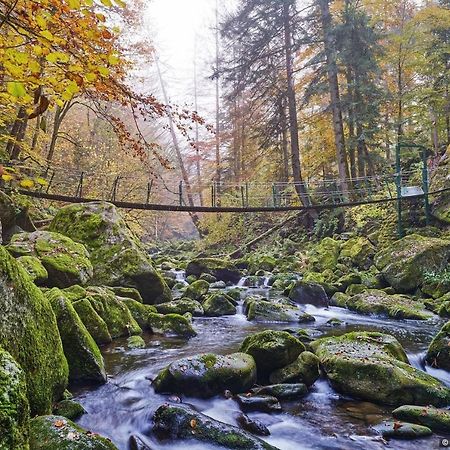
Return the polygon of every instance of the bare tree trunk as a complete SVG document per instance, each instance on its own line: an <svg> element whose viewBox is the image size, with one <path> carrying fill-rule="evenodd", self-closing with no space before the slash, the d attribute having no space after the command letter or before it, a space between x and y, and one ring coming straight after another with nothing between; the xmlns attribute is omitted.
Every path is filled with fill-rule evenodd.
<svg viewBox="0 0 450 450"><path fill-rule="evenodd" d="M329 8L329 0L318 0L320 8L324 39L324 45L327 63L327 70L331 101L331 105L333 117L333 126L337 156L337 160L341 189L344 200L348 200L348 194L349 190L347 180L349 177L349 173L347 161L343 123L338 80L338 73L337 69L335 45L332 33L332 20Z"/></svg>
<svg viewBox="0 0 450 450"><path fill-rule="evenodd" d="M437 125L437 118L433 108L430 108L430 115L432 126L432 139L434 150L435 155L439 155L439 135Z"/></svg>
<svg viewBox="0 0 450 450"><path fill-rule="evenodd" d="M287 128L286 107L286 102L285 98L282 98L280 104L280 116L281 136L281 140L283 159L283 181L288 182L289 180L289 163L288 140Z"/></svg>
<svg viewBox="0 0 450 450"><path fill-rule="evenodd" d="M35 127L33 134L31 147L31 151L33 151L36 149L38 141L40 128L41 118L41 116L37 116L36 118L36 122Z"/></svg>
<svg viewBox="0 0 450 450"><path fill-rule="evenodd" d="M220 193L221 171L221 166L220 143L221 145L220 136L220 79L219 75L220 57L219 30L219 0L216 0L216 31L215 35L216 65L216 137L215 141L216 149L216 181L219 187L218 189L219 201L220 199Z"/></svg>
<svg viewBox="0 0 450 450"><path fill-rule="evenodd" d="M24 107L20 107L15 121L11 129L9 140L6 149L7 153L9 154L11 159L18 159L20 155L22 148L22 142L25 136L28 120L28 116Z"/></svg>
<svg viewBox="0 0 450 450"><path fill-rule="evenodd" d="M57 141L59 136L59 131L63 121L71 108L73 104L72 101L67 101L63 107L57 106L54 119L52 136L51 139L47 156L47 162L50 163L53 159Z"/></svg>
<svg viewBox="0 0 450 450"><path fill-rule="evenodd" d="M198 195L200 204L202 207L204 203L203 200L203 196L201 182L201 165L200 161L199 140L199 125L196 121L195 128L195 138L196 160L196 167L198 190ZM194 97L195 109L198 113L198 94L197 71L197 60L196 62L197 54L197 40L195 43L194 68Z"/></svg>
<svg viewBox="0 0 450 450"><path fill-rule="evenodd" d="M356 150L355 121L354 98L353 78L351 69L348 65L346 69L347 88L349 100L348 113L348 125L349 135L348 146L349 150L350 170L351 177L354 181L357 175L356 168Z"/></svg>

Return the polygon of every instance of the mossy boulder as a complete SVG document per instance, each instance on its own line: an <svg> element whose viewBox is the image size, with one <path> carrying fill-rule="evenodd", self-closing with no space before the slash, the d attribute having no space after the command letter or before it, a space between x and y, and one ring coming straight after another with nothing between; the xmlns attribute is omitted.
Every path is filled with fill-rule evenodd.
<svg viewBox="0 0 450 450"><path fill-rule="evenodd" d="M214 317L222 316L227 315L233 315L237 313L237 310L233 299L229 297L225 294L216 293L209 296L208 297L203 304L203 308L205 316Z"/></svg>
<svg viewBox="0 0 450 450"><path fill-rule="evenodd" d="M17 257L17 261L26 271L35 284L39 286L45 285L45 284L48 279L48 273L44 266L38 258L34 256L22 256L18 258Z"/></svg>
<svg viewBox="0 0 450 450"><path fill-rule="evenodd" d="M10 354L0 348L0 449L9 450L28 450L29 407L25 374Z"/></svg>
<svg viewBox="0 0 450 450"><path fill-rule="evenodd" d="M32 414L45 414L51 411L51 406L55 401L59 400L67 385L68 377L68 366L64 354L55 316L49 303L39 288L36 287L27 273L14 259L4 247L0 247L0 347L9 352L25 373L27 384L27 390Z"/></svg>
<svg viewBox="0 0 450 450"><path fill-rule="evenodd" d="M148 321L150 314L158 312L154 305L147 305L130 298L124 298L118 297L119 300L126 305L130 312L132 316L141 328L143 331L149 328Z"/></svg>
<svg viewBox="0 0 450 450"><path fill-rule="evenodd" d="M153 383L156 392L175 393L198 396L203 398L207 398L222 393L226 390L236 393L244 392L252 387L256 380L256 365L254 359L249 355L242 353L236 353L229 355L202 354L178 360L172 363L160 372Z"/></svg>
<svg viewBox="0 0 450 450"><path fill-rule="evenodd" d="M382 437L386 439L390 439L411 440L418 439L432 435L432 431L427 427L419 425L406 422L392 421L386 421L374 427L375 430L382 435Z"/></svg>
<svg viewBox="0 0 450 450"><path fill-rule="evenodd" d="M237 427L220 422L196 411L191 406L176 404L177 405L164 404L157 409L153 418L154 425L153 430L158 436L168 439L182 439L195 440L219 447L228 449L253 450L277 450L276 448L247 432ZM187 449L190 446L185 444Z"/></svg>
<svg viewBox="0 0 450 450"><path fill-rule="evenodd" d="M194 316L204 316L204 311L203 306L197 301L186 297L184 297L181 299L170 302L156 305L156 309L158 313L165 314L169 314L173 313L182 315L186 313L190 313Z"/></svg>
<svg viewBox="0 0 450 450"><path fill-rule="evenodd" d="M438 273L444 271L448 265L450 257L450 240L430 237L425 237L417 234L413 234L405 237L395 242L384 250L378 253L375 258L375 264L389 284L398 292L406 293L413 292L423 284L426 274L431 273Z"/></svg>
<svg viewBox="0 0 450 450"><path fill-rule="evenodd" d="M61 290L54 288L47 295L56 317L65 355L69 365L69 378L71 382L80 383L102 383L106 382L106 374L103 359L99 349L94 340L79 317L71 302L65 297Z"/></svg>
<svg viewBox="0 0 450 450"><path fill-rule="evenodd" d="M306 351L301 353L295 361L284 367L273 372L272 373L269 378L271 383L277 384L288 383L302 383L308 386L313 385L320 375L319 364L319 360L317 356L310 352Z"/></svg>
<svg viewBox="0 0 450 450"><path fill-rule="evenodd" d="M30 450L117 450L116 446L112 444L109 440L96 434L83 429L68 419L61 416L41 416L35 418L30 421Z"/></svg>
<svg viewBox="0 0 450 450"><path fill-rule="evenodd" d="M185 316L177 314L172 314L162 315L164 314L150 313L148 320L148 325L152 332L156 334L161 334L174 337L187 338L195 337L197 333L193 327L190 320Z"/></svg>
<svg viewBox="0 0 450 450"><path fill-rule="evenodd" d="M146 345L144 339L140 336L130 336L127 340L127 344L128 348L133 349L138 349L145 348Z"/></svg>
<svg viewBox="0 0 450 450"><path fill-rule="evenodd" d="M330 270L334 270L338 262L341 247L341 243L329 237L323 239L320 243L313 247L309 253L309 257L312 267L312 269L318 272L321 272L328 269Z"/></svg>
<svg viewBox="0 0 450 450"><path fill-rule="evenodd" d="M50 229L68 236L75 241L84 244L89 251L94 269L93 283L99 285L128 287L137 289L146 304L156 304L171 300L171 292L161 276L156 270L142 245L128 227L114 205L104 202L91 202L91 203L72 205L61 208L50 225Z"/></svg>
<svg viewBox="0 0 450 450"><path fill-rule="evenodd" d="M110 289L119 297L128 298L132 299L140 303L144 303L141 295L138 290L134 288L120 287L111 287Z"/></svg>
<svg viewBox="0 0 450 450"><path fill-rule="evenodd" d="M208 293L210 285L207 281L203 280L199 280L195 281L187 287L185 293L184 291L183 297L185 297L189 298L193 300L199 301Z"/></svg>
<svg viewBox="0 0 450 450"><path fill-rule="evenodd" d="M218 280L235 284L238 282L241 277L239 269L226 259L204 258L198 258L189 262L186 268L186 276L194 275L198 278L203 274L208 274L213 276Z"/></svg>
<svg viewBox="0 0 450 450"><path fill-rule="evenodd" d="M119 300L113 292L106 288L97 288L94 290L90 290L87 298L91 305L97 313L104 321L112 338L124 337L132 335L138 335L142 333L142 330L132 315L125 303Z"/></svg>
<svg viewBox="0 0 450 450"><path fill-rule="evenodd" d="M306 385L301 383L281 383L283 384L270 385L266 386L258 387L251 389L251 393L257 395L266 395L273 396L280 400L293 399L297 399L304 396L308 393L308 389Z"/></svg>
<svg viewBox="0 0 450 450"><path fill-rule="evenodd" d="M372 264L373 258L375 254L375 248L371 242L365 237L355 237L346 241L342 244L339 257L339 261L344 263L348 262L360 269L368 269Z"/></svg>
<svg viewBox="0 0 450 450"><path fill-rule="evenodd" d="M90 281L93 275L93 267L89 258L89 254L85 246L61 234L47 231L37 231L30 233L22 233L14 235L10 243L7 248L15 257L24 256L32 256L37 257L48 272L48 286L64 288L76 284L84 285Z"/></svg>
<svg viewBox="0 0 450 450"><path fill-rule="evenodd" d="M241 352L246 353L252 356L256 363L258 371L258 377L265 377L277 369L284 367L291 363L305 350L305 346L297 339L287 332L281 331L267 330L249 336L244 340L240 348Z"/></svg>
<svg viewBox="0 0 450 450"><path fill-rule="evenodd" d="M78 285L74 285L67 288L63 289L64 294L69 300L73 302L86 298L88 294L86 288L83 287Z"/></svg>
<svg viewBox="0 0 450 450"><path fill-rule="evenodd" d="M446 434L450 434L450 411L446 409L440 409L430 406L421 407L412 405L405 405L395 409L392 413L394 418L403 421L414 423L428 427L433 431L437 432L441 432Z"/></svg>
<svg viewBox="0 0 450 450"><path fill-rule="evenodd" d="M247 312L247 319L251 321L270 322L300 322L304 317L304 313L297 307L291 305L260 300L261 301L253 301L249 302Z"/></svg>
<svg viewBox="0 0 450 450"><path fill-rule="evenodd" d="M82 300L78 300L72 303L73 306L79 317L94 340L99 345L104 345L112 342L112 338L110 334L106 323L95 310L87 298L83 298Z"/></svg>
<svg viewBox="0 0 450 450"><path fill-rule="evenodd" d="M320 284L312 282L306 281L300 280L302 281L297 281L290 291L289 294L289 298L294 302L300 304L311 304L320 307L327 307L329 304L328 297L324 289Z"/></svg>
<svg viewBox="0 0 450 450"><path fill-rule="evenodd" d="M450 322L447 322L441 329L432 341L428 349L426 356L426 361L433 367L435 367L450 371Z"/></svg>
<svg viewBox="0 0 450 450"><path fill-rule="evenodd" d="M81 404L70 399L66 399L56 404L53 410L53 414L59 416L65 417L65 418L73 421L78 419L87 412L86 411Z"/></svg>
<svg viewBox="0 0 450 450"><path fill-rule="evenodd" d="M422 371L410 366L405 353L399 342L392 336L374 332L353 332L337 337L331 337L319 339L311 343L311 347L320 360L321 365L334 389L340 393L376 403L398 406L405 404L442 406L450 403L450 391L441 382Z"/></svg>

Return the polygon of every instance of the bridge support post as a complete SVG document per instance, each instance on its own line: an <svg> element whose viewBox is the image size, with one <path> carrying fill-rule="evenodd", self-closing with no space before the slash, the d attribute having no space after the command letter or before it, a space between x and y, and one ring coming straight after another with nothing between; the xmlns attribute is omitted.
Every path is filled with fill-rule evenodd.
<svg viewBox="0 0 450 450"><path fill-rule="evenodd" d="M179 205L182 206L183 204L183 181L180 181L179 186Z"/></svg>
<svg viewBox="0 0 450 450"><path fill-rule="evenodd" d="M147 185L147 191L146 204L148 205L150 201L150 198L153 185L153 180L151 180Z"/></svg>

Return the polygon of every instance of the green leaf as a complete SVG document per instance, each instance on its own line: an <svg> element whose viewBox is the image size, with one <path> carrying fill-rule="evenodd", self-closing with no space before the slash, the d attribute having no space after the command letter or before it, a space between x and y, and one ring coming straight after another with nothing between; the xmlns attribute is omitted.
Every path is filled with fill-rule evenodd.
<svg viewBox="0 0 450 450"><path fill-rule="evenodd" d="M26 90L23 84L19 82L14 81L12 82L8 82L7 85L7 92L11 95L17 98L18 98L22 97L26 95Z"/></svg>

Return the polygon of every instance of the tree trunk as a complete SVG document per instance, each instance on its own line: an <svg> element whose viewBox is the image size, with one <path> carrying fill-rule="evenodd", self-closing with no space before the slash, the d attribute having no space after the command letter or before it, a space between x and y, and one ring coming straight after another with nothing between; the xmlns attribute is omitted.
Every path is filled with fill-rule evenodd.
<svg viewBox="0 0 450 450"><path fill-rule="evenodd" d="M352 180L356 179L357 174L356 167L356 153L355 118L354 104L355 102L354 97L353 80L354 82L351 68L347 66L346 70L347 88L349 101L348 112L348 123L349 137L348 142L350 165L350 172Z"/></svg>
<svg viewBox="0 0 450 450"><path fill-rule="evenodd" d="M202 207L204 203L201 182L201 165L200 161L199 140L199 125L197 121L195 124L195 139L196 161L196 167L198 190L198 195L200 204ZM197 64L196 60L197 54L196 42L195 44L194 67L194 95L195 111L198 112L198 94L197 71Z"/></svg>
<svg viewBox="0 0 450 450"><path fill-rule="evenodd" d="M402 44L400 44L399 49L397 73L397 86L398 104L397 127L397 144L399 144L402 140L404 132L403 131L403 79L402 56Z"/></svg>
<svg viewBox="0 0 450 450"><path fill-rule="evenodd" d="M220 193L221 171L220 138L220 81L219 74L220 58L219 35L219 2L220 1L216 0L216 32L215 36L216 64L216 127L216 137L215 141L216 149L216 172L215 181L217 182L218 188L219 202L220 200Z"/></svg>
<svg viewBox="0 0 450 450"><path fill-rule="evenodd" d="M432 139L434 150L434 154L437 155L439 154L439 135L437 125L437 118L433 108L430 108L430 115L432 126Z"/></svg>
<svg viewBox="0 0 450 450"><path fill-rule="evenodd" d="M54 119L52 136L51 139L47 156L47 162L51 163L53 159L57 141L59 136L59 131L63 121L71 108L73 104L72 101L67 101L63 107L57 106Z"/></svg>
<svg viewBox="0 0 450 450"><path fill-rule="evenodd" d="M9 138L10 139L6 147L6 152L10 155L10 159L14 160L19 158L22 148L22 142L24 138L26 131L28 119L28 116L24 107L20 107L15 121L12 127Z"/></svg>
<svg viewBox="0 0 450 450"><path fill-rule="evenodd" d="M286 108L286 104L285 98L282 98L280 104L280 116L281 136L281 140L283 160L283 181L288 182L289 180L289 161L288 142L287 127Z"/></svg>

